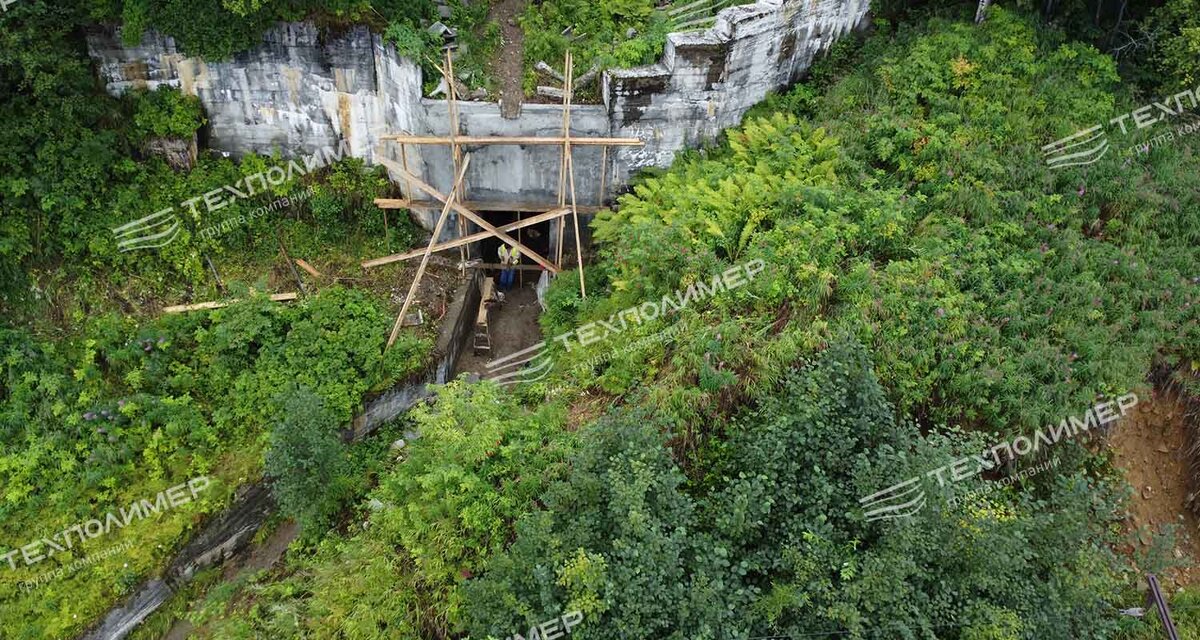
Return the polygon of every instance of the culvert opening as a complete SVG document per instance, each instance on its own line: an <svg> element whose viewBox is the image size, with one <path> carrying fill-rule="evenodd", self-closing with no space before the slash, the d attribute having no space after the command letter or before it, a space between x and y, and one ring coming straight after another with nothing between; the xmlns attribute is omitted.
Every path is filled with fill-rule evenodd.
<svg viewBox="0 0 1200 640"><path fill-rule="evenodd" d="M543 341L538 320L542 310L538 300L536 288L543 269L527 256L520 255L516 265L511 265L511 285L504 274L500 250L503 245L507 253L509 247L497 237L488 237L473 247L472 256L480 258L484 281L479 310L475 319L474 335L467 343L454 374L473 373L483 378L498 378L516 381L519 376L505 377L529 366L524 360L537 354L519 355ZM552 234L557 233L551 221L545 221L510 232L513 238L541 256L554 261ZM531 217L535 214L506 211L488 211L482 214L495 226L502 226ZM509 365L498 368L497 362Z"/></svg>

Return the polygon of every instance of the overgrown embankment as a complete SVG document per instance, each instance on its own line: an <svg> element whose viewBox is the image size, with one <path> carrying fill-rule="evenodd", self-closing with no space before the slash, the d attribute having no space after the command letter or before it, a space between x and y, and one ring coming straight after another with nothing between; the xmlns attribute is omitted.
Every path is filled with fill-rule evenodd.
<svg viewBox="0 0 1200 640"><path fill-rule="evenodd" d="M852 637L1148 637L1146 624L1116 611L1143 602L1130 567L1118 553L1122 486L1105 460L1070 438L983 475L925 487L925 507L903 520L870 521L858 498L1086 412L1099 399L1146 390L1153 365L1198 359L1199 161L1185 144L1135 156L1111 155L1083 169L1047 167L1042 145L1136 108L1107 57L996 7L982 26L946 19L874 34L857 52L842 46L805 84L767 104L715 150L686 154L667 172L647 178L593 226L602 255L581 300L576 278L557 279L542 324L555 363L550 376L516 389L523 406L490 385L449 385L419 419L428 433L384 479L366 532L332 536L320 551L245 586L248 618L210 611L210 635L295 637L338 632L371 637L506 637L571 611L581 611L583 637L714 638L843 634ZM1050 459L1056 470L1009 483L977 500L960 499L984 481L1010 477ZM721 275L757 259L767 268L747 282ZM716 293L681 299L703 283Z"/></svg>

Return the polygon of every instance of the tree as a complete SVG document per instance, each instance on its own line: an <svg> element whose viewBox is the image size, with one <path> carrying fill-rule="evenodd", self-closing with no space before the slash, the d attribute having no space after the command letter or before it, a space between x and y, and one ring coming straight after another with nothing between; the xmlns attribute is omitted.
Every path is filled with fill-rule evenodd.
<svg viewBox="0 0 1200 640"><path fill-rule="evenodd" d="M277 422L270 435L270 444L265 461L266 474L273 480L272 489L282 512L297 521L305 531L324 525L337 507L339 495L338 489L340 473L344 465L344 445L334 431L335 423L320 397L306 387L292 386L280 394L276 401L283 418Z"/></svg>

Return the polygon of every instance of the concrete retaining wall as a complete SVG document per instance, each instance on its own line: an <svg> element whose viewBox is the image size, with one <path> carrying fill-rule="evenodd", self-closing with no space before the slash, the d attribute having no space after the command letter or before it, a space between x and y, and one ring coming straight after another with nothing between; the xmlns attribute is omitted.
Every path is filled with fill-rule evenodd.
<svg viewBox="0 0 1200 640"><path fill-rule="evenodd" d="M714 26L706 31L670 34L663 58L657 64L629 70L614 70L605 75L604 96L614 137L638 137L648 142L644 147L617 149L616 179L623 183L634 170L649 166L667 167L677 151L713 140L723 129L739 124L745 112L769 93L795 83L819 53L862 23L869 9L869 0L760 0L754 3L721 10Z"/></svg>
<svg viewBox="0 0 1200 640"><path fill-rule="evenodd" d="M353 155L372 161L381 136L389 133L446 134L448 125L446 101L422 98L421 70L364 27L326 36L309 23L286 23L266 33L261 46L224 62L205 61L180 54L172 37L147 32L138 46L124 47L118 29L98 26L88 34L89 50L109 91L115 94L133 87L175 86L201 98L209 118L209 147L237 156L252 152L298 157L346 140ZM662 61L650 66L606 73L602 80L603 105L575 105L572 135L639 137L647 143L642 148L614 148L610 151L605 201L624 188L631 173L649 166L666 167L679 150L711 140L724 128L737 124L746 110L770 92L793 83L820 52L864 20L870 0L762 0L722 11L711 29L670 35ZM507 202L557 203L560 152L553 146L511 146L476 147L466 179L468 199ZM518 119L504 119L496 102L459 102L463 134L560 135L562 115L558 105L525 104ZM445 146L408 147L408 165L413 172L445 194L454 180ZM600 148L575 148L577 203L599 203ZM425 213L421 222L432 228L434 215ZM396 160L395 144L383 151Z"/></svg>

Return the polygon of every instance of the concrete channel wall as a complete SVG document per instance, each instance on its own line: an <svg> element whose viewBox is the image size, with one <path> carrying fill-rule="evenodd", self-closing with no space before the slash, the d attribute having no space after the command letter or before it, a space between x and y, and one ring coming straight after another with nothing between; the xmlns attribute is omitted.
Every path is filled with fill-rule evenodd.
<svg viewBox="0 0 1200 640"><path fill-rule="evenodd" d="M110 611L99 625L80 636L80 640L122 640L169 599L174 591L191 581L198 571L221 564L245 548L276 508L268 483L264 480L240 488L226 511L210 519L175 557L161 576L147 580L119 605ZM453 372L464 347L470 338L480 298L482 274L474 270L472 275L456 292L440 330L438 342L428 367L366 402L364 409L343 432L343 438L352 442L366 437L382 425L394 419L431 395L430 383L444 384Z"/></svg>
<svg viewBox="0 0 1200 640"><path fill-rule="evenodd" d="M328 35L309 23L284 23L265 34L261 46L220 63L184 56L171 37L149 31L136 46L123 45L118 27L97 27L88 34L88 48L110 93L118 94L135 87L174 86L201 99L208 116L208 146L236 157L251 152L297 157L346 141L352 154L372 162L383 134L446 134L448 125L446 101L423 98L421 69L363 26ZM640 168L668 166L677 151L713 140L722 129L737 124L747 109L767 94L795 82L818 54L864 21L870 0L760 0L720 11L712 29L670 34L662 60L646 67L608 72L602 78L603 105L574 105L572 134L643 138L645 146L613 148L608 155L605 201L625 188L629 177ZM468 199L504 202L557 202L559 152L553 147L512 145L475 148L466 178ZM525 104L517 120L504 120L497 103L460 101L462 133L473 135L560 135L563 115L558 105ZM445 194L453 180L445 147L408 147L409 169ZM599 148L575 147L577 203L596 204L600 201ZM390 143L382 152L397 160L396 145ZM431 214L421 220L432 228Z"/></svg>

